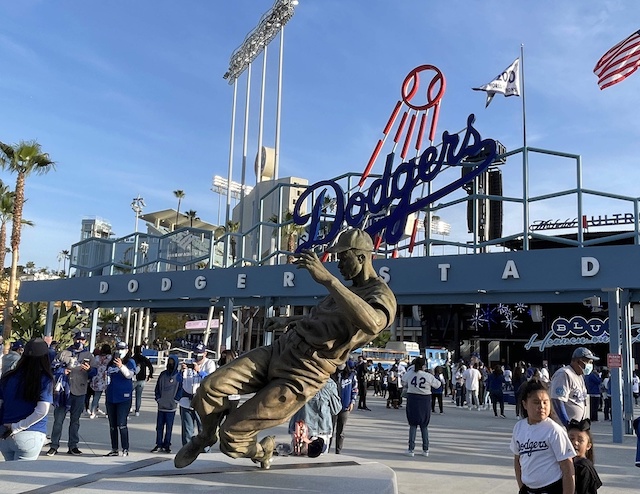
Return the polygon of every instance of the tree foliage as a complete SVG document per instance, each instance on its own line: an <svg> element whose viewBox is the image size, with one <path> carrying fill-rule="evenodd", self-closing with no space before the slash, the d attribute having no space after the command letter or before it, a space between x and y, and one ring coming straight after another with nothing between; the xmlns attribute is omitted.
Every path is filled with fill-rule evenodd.
<svg viewBox="0 0 640 494"><path fill-rule="evenodd" d="M13 315L12 337L12 341L20 339L27 341L35 337L41 337L45 334L46 314L46 304L29 302L17 305ZM72 305L68 310L64 302L54 314L53 319L52 337L59 342L62 347L69 346L73 341L74 333L80 328L88 326L88 316Z"/></svg>

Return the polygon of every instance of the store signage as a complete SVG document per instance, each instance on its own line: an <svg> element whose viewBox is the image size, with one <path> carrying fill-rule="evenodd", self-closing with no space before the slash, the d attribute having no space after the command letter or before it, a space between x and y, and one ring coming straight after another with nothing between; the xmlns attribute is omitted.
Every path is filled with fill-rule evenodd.
<svg viewBox="0 0 640 494"><path fill-rule="evenodd" d="M189 330L206 329L207 325L207 320L206 319L202 320L188 321L185 324L185 329ZM215 329L219 328L220 323L219 319L210 319L210 328Z"/></svg>
<svg viewBox="0 0 640 494"><path fill-rule="evenodd" d="M622 355L620 354L616 354L608 353L607 356L607 366L609 369L618 368L622 368Z"/></svg>
<svg viewBox="0 0 640 494"><path fill-rule="evenodd" d="M538 333L534 333L525 345L525 349L538 348L541 352L547 348L559 346L574 346L603 343L609 343L610 339L609 332L609 318L604 319L594 318L587 319L581 316L574 316L569 319L563 318L558 318L553 321L549 333L540 339ZM632 338L632 343L636 343L640 342L640 325L635 324L631 326Z"/></svg>
<svg viewBox="0 0 640 494"><path fill-rule="evenodd" d="M584 214L582 222L583 228L594 227L629 224L635 224L635 218L633 213L617 213L609 215L608 214L588 217ZM578 227L578 218L569 218L564 220L559 219L555 220L534 220L530 226L530 230L534 231L539 230L561 229L574 228Z"/></svg>

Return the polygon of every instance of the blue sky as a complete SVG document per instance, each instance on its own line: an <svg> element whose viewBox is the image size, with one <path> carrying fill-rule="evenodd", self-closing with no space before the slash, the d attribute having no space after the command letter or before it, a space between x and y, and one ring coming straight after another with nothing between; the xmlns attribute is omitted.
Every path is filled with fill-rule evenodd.
<svg viewBox="0 0 640 494"><path fill-rule="evenodd" d="M94 215L110 220L118 237L134 232L135 216L129 205L139 193L147 204L146 212L177 207L172 190L185 190L181 211L194 209L204 221L217 222L219 198L210 190L213 175L227 176L232 89L223 78L231 54L274 2L270 0L196 1L147 0L98 2L29 0L1 1L0 58L4 69L0 75L0 140L8 143L35 138L58 165L56 171L27 180L25 216L37 226L24 229L20 262L58 269L57 254L79 240L81 218ZM524 43L528 144L537 147L582 155L585 187L632 196L637 194L637 156L640 74L601 92L591 69L606 50L639 28L640 9L634 2L593 0L524 2L433 0L300 0L293 18L286 26L280 176L305 176L311 183L351 171L361 173L399 95L400 83L412 68L426 63L439 67L448 79L437 133L463 129L468 114L476 113L476 125L484 137L495 138L511 149L522 146L521 99L497 96L487 110L484 95L470 88L490 81L517 57ZM537 190L574 174L553 161L532 163L531 188ZM265 145L274 139L273 97L266 103ZM536 210L536 217L570 217L554 205ZM592 208L593 213L618 213L622 206L608 203ZM446 218L465 239L464 218ZM259 86L261 61L255 62L252 85ZM256 136L257 104L252 109L251 134ZM269 67L275 67L276 44L270 45ZM13 186L15 178L2 171L0 177ZM234 180L241 180L237 150ZM248 146L251 163L256 152L255 140ZM519 183L506 181L505 190L518 189ZM238 85L239 102L244 98L242 77ZM272 78L266 92L275 94ZM256 180L249 168L247 182Z"/></svg>

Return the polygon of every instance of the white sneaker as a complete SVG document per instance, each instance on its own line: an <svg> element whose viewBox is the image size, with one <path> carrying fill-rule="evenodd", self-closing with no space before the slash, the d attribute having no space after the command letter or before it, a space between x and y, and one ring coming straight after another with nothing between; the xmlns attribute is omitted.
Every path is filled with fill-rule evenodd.
<svg viewBox="0 0 640 494"><path fill-rule="evenodd" d="M91 412L93 413L90 413L89 417L90 419L94 419L96 415L94 414L96 413Z"/></svg>
<svg viewBox="0 0 640 494"><path fill-rule="evenodd" d="M414 452L411 450L407 450L404 454L407 456L412 457L414 457Z"/></svg>
<svg viewBox="0 0 640 494"><path fill-rule="evenodd" d="M422 456L427 457L429 456L429 450L424 451L422 452Z"/></svg>
<svg viewBox="0 0 640 494"><path fill-rule="evenodd" d="M137 417L141 415L140 414L139 412L135 412L135 416Z"/></svg>

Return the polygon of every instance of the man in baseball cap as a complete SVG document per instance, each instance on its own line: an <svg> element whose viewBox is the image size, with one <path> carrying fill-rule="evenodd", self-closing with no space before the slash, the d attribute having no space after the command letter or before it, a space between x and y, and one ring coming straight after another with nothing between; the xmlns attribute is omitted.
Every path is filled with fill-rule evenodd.
<svg viewBox="0 0 640 494"><path fill-rule="evenodd" d="M549 391L557 418L558 422L566 426L573 419L580 421L589 417L589 397L585 383L584 376L590 374L593 370L593 362L600 360L588 348L580 347L574 350L572 354L571 363L557 370L552 377Z"/></svg>
<svg viewBox="0 0 640 494"><path fill-rule="evenodd" d="M88 387L89 379L97 373L97 368L92 368L93 356L86 345L86 334L80 330L74 333L74 344L59 353L57 359L61 364L57 369L55 374L56 378L61 378L67 381L68 385L65 390L65 399L59 400L54 400L54 421L51 436L51 446L46 456L53 456L57 454L65 418L68 412L70 416L68 438L68 454L78 456L83 454L78 446L80 440L79 433L81 412L85 409L85 398Z"/></svg>

